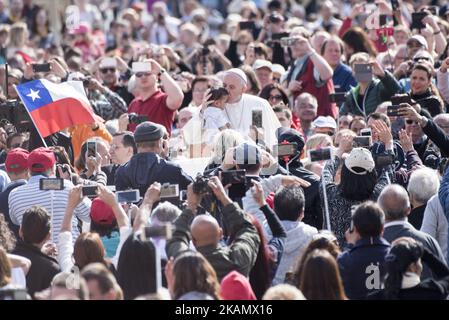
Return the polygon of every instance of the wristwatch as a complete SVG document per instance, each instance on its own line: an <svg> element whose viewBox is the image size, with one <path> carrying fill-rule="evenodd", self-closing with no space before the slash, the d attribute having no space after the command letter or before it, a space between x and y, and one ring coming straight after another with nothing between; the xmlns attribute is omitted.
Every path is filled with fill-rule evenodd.
<svg viewBox="0 0 449 320"><path fill-rule="evenodd" d="M162 68L161 69L159 73L158 72L158 77L159 77L166 72L166 70Z"/></svg>

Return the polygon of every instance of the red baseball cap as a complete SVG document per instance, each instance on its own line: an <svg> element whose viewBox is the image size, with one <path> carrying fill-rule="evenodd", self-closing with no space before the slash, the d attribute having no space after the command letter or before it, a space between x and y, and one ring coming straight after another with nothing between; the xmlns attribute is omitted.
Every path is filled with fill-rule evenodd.
<svg viewBox="0 0 449 320"><path fill-rule="evenodd" d="M52 150L47 148L41 147L34 150L29 154L28 161L28 167L31 172L43 172L48 170L52 168L56 162L55 156Z"/></svg>
<svg viewBox="0 0 449 320"><path fill-rule="evenodd" d="M28 161L29 153L27 150L20 148L16 148L9 151L5 162L6 171L9 172L13 172L15 173L24 171L28 169Z"/></svg>
<svg viewBox="0 0 449 320"><path fill-rule="evenodd" d="M92 202L90 215L93 222L97 224L106 225L112 225L115 223L116 219L114 214L113 211L110 206L105 203L99 198L95 198Z"/></svg>

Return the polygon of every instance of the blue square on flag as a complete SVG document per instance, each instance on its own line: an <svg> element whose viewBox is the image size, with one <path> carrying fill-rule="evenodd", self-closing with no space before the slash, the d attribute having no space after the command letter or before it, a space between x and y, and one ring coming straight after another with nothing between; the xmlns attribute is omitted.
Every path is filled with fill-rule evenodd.
<svg viewBox="0 0 449 320"><path fill-rule="evenodd" d="M49 104L53 102L52 98L51 98L50 94L41 81L32 81L20 85L16 87L19 94L23 102L27 107L30 112L41 107Z"/></svg>

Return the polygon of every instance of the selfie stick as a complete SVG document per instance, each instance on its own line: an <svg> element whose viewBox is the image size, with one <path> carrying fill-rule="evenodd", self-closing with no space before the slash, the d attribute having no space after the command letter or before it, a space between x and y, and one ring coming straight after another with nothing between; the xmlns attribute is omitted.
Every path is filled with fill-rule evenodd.
<svg viewBox="0 0 449 320"><path fill-rule="evenodd" d="M331 231L330 218L328 204L326 187L322 179L322 183L321 183L323 190L323 199L325 208L325 212L326 224L327 230Z"/></svg>

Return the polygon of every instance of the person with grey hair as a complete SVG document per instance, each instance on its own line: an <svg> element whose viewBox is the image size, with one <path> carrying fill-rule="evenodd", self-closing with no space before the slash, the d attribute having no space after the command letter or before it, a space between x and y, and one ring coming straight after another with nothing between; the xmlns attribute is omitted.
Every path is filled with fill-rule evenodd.
<svg viewBox="0 0 449 320"><path fill-rule="evenodd" d="M445 215L444 210L441 204L437 193L429 199L425 208L422 224L420 231L428 234L436 239L440 246L442 250L445 257L446 261L448 261L448 253L447 255L448 248L449 226L448 220Z"/></svg>
<svg viewBox="0 0 449 320"><path fill-rule="evenodd" d="M409 215L408 220L415 228L419 230L421 228L425 209L428 201L431 197L437 193L440 185L440 180L436 171L426 167L414 171L411 175L407 189L412 207L413 207Z"/></svg>
<svg viewBox="0 0 449 320"><path fill-rule="evenodd" d="M307 138L313 135L313 130L312 123L317 116L318 106L318 102L316 98L312 95L310 93L304 92L296 98L293 110L295 114L299 119L301 129L304 137Z"/></svg>
<svg viewBox="0 0 449 320"><path fill-rule="evenodd" d="M406 190L401 186L397 184L392 184L383 189L378 199L378 203L385 213L385 221L383 237L390 243L399 238L404 237L410 237L421 243L426 248L443 261L445 261L442 251L437 241L429 235L423 232L417 230L406 220L411 211L409 198ZM430 269L424 267L423 278L427 278L431 276Z"/></svg>
<svg viewBox="0 0 449 320"><path fill-rule="evenodd" d="M449 134L449 114L447 113L442 113L434 117L434 119L433 119L435 123L436 124L447 134Z"/></svg>

